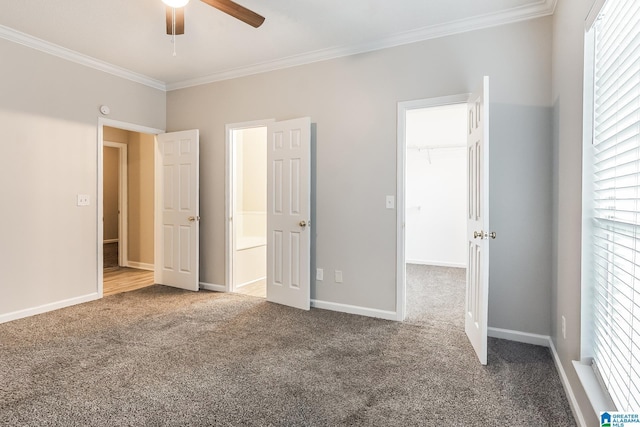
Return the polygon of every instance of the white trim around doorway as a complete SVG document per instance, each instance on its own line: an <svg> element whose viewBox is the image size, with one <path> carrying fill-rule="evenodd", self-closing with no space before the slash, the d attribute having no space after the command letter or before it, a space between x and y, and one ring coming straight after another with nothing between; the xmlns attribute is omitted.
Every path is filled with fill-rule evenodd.
<svg viewBox="0 0 640 427"><path fill-rule="evenodd" d="M224 291L229 292L234 292L233 281L233 258L234 254L233 227L234 200L233 197L233 178L234 170L235 152L232 135L233 131L261 127L266 127L269 123L273 123L276 119L265 119L236 123L230 123L225 126L225 227L225 251L226 257L225 270L225 282ZM220 285L215 285L217 291L220 289ZM204 289L214 289L208 287Z"/></svg>

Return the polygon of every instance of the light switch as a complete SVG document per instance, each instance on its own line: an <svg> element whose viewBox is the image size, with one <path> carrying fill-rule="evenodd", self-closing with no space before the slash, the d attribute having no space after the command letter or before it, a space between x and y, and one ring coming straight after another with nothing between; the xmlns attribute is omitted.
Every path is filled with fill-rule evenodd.
<svg viewBox="0 0 640 427"><path fill-rule="evenodd" d="M343 281L343 276L342 271L338 270L335 270L335 283L342 283Z"/></svg>
<svg viewBox="0 0 640 427"><path fill-rule="evenodd" d="M90 204L90 196L85 194L78 194L77 197L77 206L89 206Z"/></svg>
<svg viewBox="0 0 640 427"><path fill-rule="evenodd" d="M321 281L323 280L323 269L321 268L317 268L316 275L316 280Z"/></svg>
<svg viewBox="0 0 640 427"><path fill-rule="evenodd" d="M395 205L395 197L392 195L387 195L386 198L386 208L389 209L394 209Z"/></svg>

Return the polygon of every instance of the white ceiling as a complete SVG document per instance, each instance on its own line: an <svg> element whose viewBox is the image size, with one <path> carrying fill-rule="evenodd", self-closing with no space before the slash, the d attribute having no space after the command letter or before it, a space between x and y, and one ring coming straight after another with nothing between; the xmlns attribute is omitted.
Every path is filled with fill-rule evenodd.
<svg viewBox="0 0 640 427"><path fill-rule="evenodd" d="M244 6L266 17L264 25L255 29L197 0L191 0L185 10L185 34L177 37L177 56L173 56L171 38L165 34L165 8L161 0L1 0L0 5L0 37L27 45L160 88L169 89L181 87L393 46L464 31L552 14L556 0L234 0Z"/></svg>

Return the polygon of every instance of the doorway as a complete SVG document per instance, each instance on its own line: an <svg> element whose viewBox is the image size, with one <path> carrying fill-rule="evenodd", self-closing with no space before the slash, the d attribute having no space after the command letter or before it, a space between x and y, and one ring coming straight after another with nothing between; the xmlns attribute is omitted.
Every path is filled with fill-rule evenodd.
<svg viewBox="0 0 640 427"><path fill-rule="evenodd" d="M400 228L398 234L398 319L414 323L429 324L444 322L460 330L464 329L464 313L467 259L466 242L466 160L467 95L450 97L412 101L399 104L398 115L398 223Z"/></svg>
<svg viewBox="0 0 640 427"><path fill-rule="evenodd" d="M127 163L127 144L109 141L104 141L103 146L103 208L104 240L104 270L127 266L128 256L127 251L128 246L127 241L128 198L127 193L128 188L127 181L128 176Z"/></svg>
<svg viewBox="0 0 640 427"><path fill-rule="evenodd" d="M134 290L154 284L154 203L155 135L108 126L103 126L102 184L103 242L103 266L102 270L103 296Z"/></svg>
<svg viewBox="0 0 640 427"><path fill-rule="evenodd" d="M227 237L227 280L229 291L266 299L267 260L267 121L231 125L227 125L227 178L228 182L227 195L228 218Z"/></svg>

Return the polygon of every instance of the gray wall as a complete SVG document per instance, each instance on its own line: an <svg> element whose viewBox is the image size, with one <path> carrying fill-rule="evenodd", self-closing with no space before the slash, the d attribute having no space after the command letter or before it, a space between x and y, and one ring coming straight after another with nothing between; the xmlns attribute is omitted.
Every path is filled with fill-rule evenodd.
<svg viewBox="0 0 640 427"><path fill-rule="evenodd" d="M173 91L167 95L167 124L169 130L200 128L201 136L201 280L213 284L225 284L224 204L225 174L225 124L266 118L285 119L309 115L317 125L316 172L316 266L328 271L343 270L345 284L334 284L330 279L312 285L312 299L395 312L396 278L396 211L384 209L385 196L396 190L396 102L471 92L479 86L483 74L491 76L491 223L498 236L491 249L492 256L489 322L491 326L548 335L550 331L551 252L551 82L551 17L524 22L288 69Z"/></svg>
<svg viewBox="0 0 640 427"><path fill-rule="evenodd" d="M581 237L581 203L583 88L583 71L585 20L594 0L563 0L558 2L553 21L554 38L553 43L553 80L552 85L553 109L553 149L554 153L553 186L553 274L552 301L552 339L580 408L590 427L599 425L570 361L580 359ZM561 318L564 314L566 318L566 340L561 335Z"/></svg>
<svg viewBox="0 0 640 427"><path fill-rule="evenodd" d="M98 108L102 103L111 106L111 119L164 129L166 113L166 96L163 92L101 72L4 40L0 40L0 56L2 63L0 86L0 143L3 149L0 158L0 194L3 202L0 217L0 316L57 303L92 294L97 291L97 126ZM90 195L91 206L76 208L76 195L80 193Z"/></svg>
<svg viewBox="0 0 640 427"><path fill-rule="evenodd" d="M551 249L550 236L551 145L549 131L550 116L551 18L543 18L374 52L170 92L166 97L168 130L195 128L201 129L202 279L206 283L225 284L224 197L225 124L264 118L284 119L309 115L317 125L316 170L316 231L315 265L328 271L342 269L345 283L338 285L329 280L312 285L312 298L384 311L395 311L396 243L395 211L384 209L385 194L396 194L396 102L464 93L475 90L483 75L491 76L492 125L491 188L492 227L500 236L492 245L491 288L489 322L491 326L542 334L550 334ZM53 57L9 42L0 41L4 78L0 84L0 137L6 150L0 162L4 204L20 208L22 227L16 227L14 214L7 208L2 213L3 252L9 254L1 259L0 315L95 292L96 272L96 121L98 105L111 105L111 118L157 128L164 128L165 95L159 91ZM75 207L76 193L89 193L93 204L88 208Z"/></svg>

